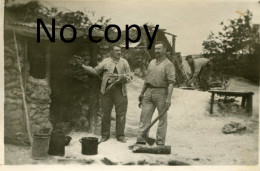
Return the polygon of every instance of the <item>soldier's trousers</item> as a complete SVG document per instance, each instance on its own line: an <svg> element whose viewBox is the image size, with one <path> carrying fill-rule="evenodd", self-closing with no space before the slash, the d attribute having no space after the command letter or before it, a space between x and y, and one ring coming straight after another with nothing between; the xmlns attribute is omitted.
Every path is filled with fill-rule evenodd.
<svg viewBox="0 0 260 171"><path fill-rule="evenodd" d="M204 90L208 90L210 88L208 82L209 81L209 77L212 77L212 70L213 66L212 62L209 62L205 67L201 68L200 72L198 76L198 79L199 87Z"/></svg>
<svg viewBox="0 0 260 171"><path fill-rule="evenodd" d="M115 86L109 91L101 97L101 109L103 114L102 119L101 133L102 137L109 138L110 136L111 118L111 114L113 106L115 106L116 118L116 137L118 137L125 136L124 132L125 128L126 117L128 101L127 96L123 96L122 89L122 87L120 86Z"/></svg>
<svg viewBox="0 0 260 171"><path fill-rule="evenodd" d="M166 106L167 89L165 88L148 88L145 93L145 95L142 102L142 110L140 118L139 127L139 135L137 139L137 143L141 143L146 141L141 137L141 133L144 131L145 127L151 123L152 117L156 107L158 111L159 114L162 110L164 110ZM167 113L166 113L159 119L159 123L157 128L156 139L156 143L159 144L164 144L167 130Z"/></svg>

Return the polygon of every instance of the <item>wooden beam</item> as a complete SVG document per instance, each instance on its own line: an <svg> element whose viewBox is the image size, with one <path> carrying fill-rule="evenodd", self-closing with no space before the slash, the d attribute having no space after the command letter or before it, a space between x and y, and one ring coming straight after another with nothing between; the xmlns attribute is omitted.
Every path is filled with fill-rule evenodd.
<svg viewBox="0 0 260 171"><path fill-rule="evenodd" d="M218 90L210 90L207 92L215 93L219 95L234 96L243 96L252 95L255 93L251 92L247 92L233 91Z"/></svg>
<svg viewBox="0 0 260 171"><path fill-rule="evenodd" d="M171 146L155 146L139 145L135 145L132 150L135 153L144 153L159 154L171 154Z"/></svg>
<svg viewBox="0 0 260 171"><path fill-rule="evenodd" d="M174 55L176 51L175 47L176 48L175 44L176 42L176 36L172 36L172 50Z"/></svg>
<svg viewBox="0 0 260 171"><path fill-rule="evenodd" d="M214 99L215 93L212 93L211 97L210 110L210 114L214 114L213 113Z"/></svg>
<svg viewBox="0 0 260 171"><path fill-rule="evenodd" d="M26 37L25 42L25 48L24 63L24 88L26 94L26 90L27 76L27 68L28 54L28 41Z"/></svg>
<svg viewBox="0 0 260 171"><path fill-rule="evenodd" d="M246 105L246 112L247 112L249 117L253 116L252 115L253 109L253 95L249 95L247 96Z"/></svg>
<svg viewBox="0 0 260 171"><path fill-rule="evenodd" d="M50 87L51 81L50 82L51 77L51 48L49 43L48 42L46 49L46 78L49 85Z"/></svg>
<svg viewBox="0 0 260 171"><path fill-rule="evenodd" d="M22 93L24 109L26 119L26 123L27 131L29 139L30 145L32 146L33 141L31 133L30 123L28 110L26 100L26 96L24 88L23 80L22 79L22 75L20 59L18 46L17 41L16 35L15 31L13 31L14 37L15 46L17 61L19 71L20 75L19 76L20 80L20 84Z"/></svg>
<svg viewBox="0 0 260 171"><path fill-rule="evenodd" d="M91 133L94 133L95 131L95 126L97 115L98 110L97 107L98 105L100 88L99 83L100 81L98 77L90 77L90 87L89 104L89 114L88 118L89 124L89 130L87 130ZM90 65L93 67L97 66L97 44L95 43L90 42L89 44L90 56L91 56Z"/></svg>
<svg viewBox="0 0 260 171"><path fill-rule="evenodd" d="M165 34L170 35L176 37L177 37L177 36L168 32L164 32Z"/></svg>

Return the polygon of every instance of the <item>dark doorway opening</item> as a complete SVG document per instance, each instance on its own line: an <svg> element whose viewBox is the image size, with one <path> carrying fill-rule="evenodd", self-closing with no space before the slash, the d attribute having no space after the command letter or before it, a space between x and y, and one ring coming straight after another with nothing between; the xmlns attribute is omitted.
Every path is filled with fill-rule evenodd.
<svg viewBox="0 0 260 171"><path fill-rule="evenodd" d="M50 110L50 115L51 121L54 125L60 122L69 122L71 123L74 119L78 118L83 115L87 115L86 111L81 110L85 102L87 105L88 90L85 83L75 77L71 73L71 67L69 63L70 58L77 52L78 48L73 44L68 44L62 43L56 43L51 47L50 72L50 84L52 93L51 94L51 98L52 100Z"/></svg>
<svg viewBox="0 0 260 171"><path fill-rule="evenodd" d="M69 64L74 55L78 55L84 58L84 64L89 65L95 67L97 64L97 44L82 38L80 38L72 43L56 42L50 45L50 52L51 56L48 63L50 64L49 79L51 90L52 91L51 96L52 101L50 108L50 119L54 127L58 129L63 129L63 127L69 127L76 131L81 131L94 132L96 129L97 117L98 113L100 116L100 103L99 99L100 85L100 79L94 76L92 77L85 74L83 69L83 74L78 74L78 71L74 72L76 68Z"/></svg>

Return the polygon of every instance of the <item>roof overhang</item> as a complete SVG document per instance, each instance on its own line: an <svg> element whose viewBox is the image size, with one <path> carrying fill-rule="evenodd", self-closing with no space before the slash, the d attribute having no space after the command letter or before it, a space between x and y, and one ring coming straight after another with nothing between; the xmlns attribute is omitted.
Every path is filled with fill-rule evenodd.
<svg viewBox="0 0 260 171"><path fill-rule="evenodd" d="M32 37L37 38L37 27L36 23L9 23L4 25L4 29L8 31L15 31L16 33L26 37ZM85 36L88 36L89 32L89 28L76 28L77 36L77 38ZM69 28L68 28L64 30L63 35L65 39L68 39L73 37L73 30ZM95 37L104 37L104 32L100 30L94 29L92 31L92 36ZM47 35L43 29L41 27L40 32L40 38L45 40L49 39ZM60 31L61 27L57 27L56 25L55 30L55 39L60 39ZM52 33L52 28L50 25L46 25L47 28L50 34Z"/></svg>

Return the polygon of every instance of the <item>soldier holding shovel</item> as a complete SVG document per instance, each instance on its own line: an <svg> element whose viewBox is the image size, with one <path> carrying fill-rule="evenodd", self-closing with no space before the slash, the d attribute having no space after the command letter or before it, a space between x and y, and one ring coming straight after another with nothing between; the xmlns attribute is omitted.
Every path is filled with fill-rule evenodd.
<svg viewBox="0 0 260 171"><path fill-rule="evenodd" d="M139 101L142 102L142 110L140 118L139 129L139 135L136 144L147 144L143 136L143 133L145 129L151 122L152 117L156 107L159 113L166 110L170 107L171 103L171 99L173 88L176 82L175 77L175 70L174 65L165 57L166 51L166 46L164 42L157 42L155 46L155 52L156 58L151 61L148 68L147 76L140 95L139 96ZM166 136L167 128L167 114L166 112L159 118L159 122L157 130L156 139L156 145L164 145Z"/></svg>

